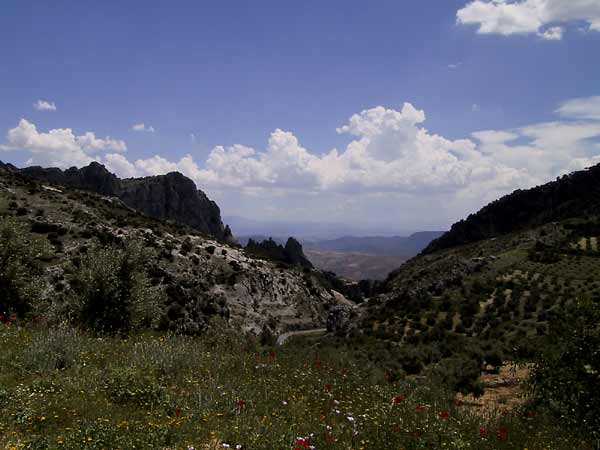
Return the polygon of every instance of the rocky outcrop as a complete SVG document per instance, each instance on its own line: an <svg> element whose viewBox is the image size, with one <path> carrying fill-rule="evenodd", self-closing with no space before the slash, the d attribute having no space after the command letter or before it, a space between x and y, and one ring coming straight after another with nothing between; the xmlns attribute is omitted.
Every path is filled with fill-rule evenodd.
<svg viewBox="0 0 600 450"><path fill-rule="evenodd" d="M203 192L198 190L192 180L177 172L173 172L165 175L149 177L138 179L130 179L122 180L119 196L125 204L152 217L170 220L188 225L196 229L212 235L222 240L232 240L230 228L224 226L221 220L220 210L217 204L209 199Z"/></svg>
<svg viewBox="0 0 600 450"><path fill-rule="evenodd" d="M96 162L82 168L73 167L64 171L57 168L44 168L37 166L19 169L9 164L0 163L0 167L23 174L35 179L94 192L107 196L118 197L128 206L155 218L172 221L189 226L199 231L215 237L221 241L234 242L231 230L222 223L219 206L197 188L192 180L177 172L142 178L120 179L109 171L102 165Z"/></svg>
<svg viewBox="0 0 600 450"><path fill-rule="evenodd" d="M357 315L355 310L351 306L345 305L335 305L330 311L327 318L326 325L327 331L341 337L345 337L351 334L356 328L357 324L356 317Z"/></svg>
<svg viewBox="0 0 600 450"><path fill-rule="evenodd" d="M289 237L285 246L279 245L271 238L259 243L250 238L247 244L246 251L256 257L262 258L273 261L282 262L294 266L300 266L309 269L313 268L312 264L306 257L303 251L302 245L293 237Z"/></svg>

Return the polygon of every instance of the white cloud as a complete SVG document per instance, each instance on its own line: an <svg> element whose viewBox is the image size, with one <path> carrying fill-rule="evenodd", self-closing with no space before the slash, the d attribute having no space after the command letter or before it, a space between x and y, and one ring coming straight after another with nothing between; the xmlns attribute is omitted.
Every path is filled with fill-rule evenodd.
<svg viewBox="0 0 600 450"><path fill-rule="evenodd" d="M79 136L75 135L71 128L53 129L46 133L38 131L35 125L25 119L21 119L17 127L9 130L7 134L8 145L4 146L5 150L26 150L32 155L27 164L36 164L64 168L84 165L94 160L99 153L107 151L125 152L127 148L125 142L107 137L103 139L97 138L93 132L87 132Z"/></svg>
<svg viewBox="0 0 600 450"><path fill-rule="evenodd" d="M447 67L451 69L455 69L459 68L462 64L461 62L458 62L456 63L447 64L449 65Z"/></svg>
<svg viewBox="0 0 600 450"><path fill-rule="evenodd" d="M540 33L540 37L541 37L546 40L561 40L563 36L564 30L564 28L560 27L552 27Z"/></svg>
<svg viewBox="0 0 600 450"><path fill-rule="evenodd" d="M23 121L7 135L10 146L28 150L37 164L61 166L83 165L93 158L103 163L112 171L123 177L144 176L179 171L191 178L230 214L253 213L254 217L270 217L278 211L288 210L290 220L306 219L309 214L316 220L384 221L407 224L411 220L446 225L492 200L517 188L526 188L552 179L561 174L600 162L600 120L595 111L596 99L571 99L556 111L567 119L506 130L484 130L475 132L466 138L453 140L430 132L423 125L426 119L425 112L406 102L399 111L378 106L353 115L346 124L337 129L338 133L349 136L349 142L342 148L320 153L306 149L292 132L278 129L273 130L263 150L238 144L214 147L206 159L199 161L189 154L175 161L158 155L146 159L130 160L117 151L126 149L110 138L98 139L91 132L77 137L69 129L38 133L33 124Z"/></svg>
<svg viewBox="0 0 600 450"><path fill-rule="evenodd" d="M457 22L461 24L478 26L478 33L485 34L495 33L504 35L521 34L536 34L545 40L561 40L564 32L564 27L557 25L582 22L586 23L589 30L600 31L600 2L596 0L473 0L457 11Z"/></svg>
<svg viewBox="0 0 600 450"><path fill-rule="evenodd" d="M36 110L41 111L55 111L58 109L57 108L54 102L50 102L42 100L38 100L37 102L33 104L33 106Z"/></svg>
<svg viewBox="0 0 600 450"><path fill-rule="evenodd" d="M560 107L555 111L560 115L567 118L582 119L600 120L600 96L595 96L593 97L572 99L562 103Z"/></svg>
<svg viewBox="0 0 600 450"><path fill-rule="evenodd" d="M138 132L148 132L152 133L156 131L155 130L153 126L147 126L143 123L137 123L139 124L135 124L132 126L132 130Z"/></svg>

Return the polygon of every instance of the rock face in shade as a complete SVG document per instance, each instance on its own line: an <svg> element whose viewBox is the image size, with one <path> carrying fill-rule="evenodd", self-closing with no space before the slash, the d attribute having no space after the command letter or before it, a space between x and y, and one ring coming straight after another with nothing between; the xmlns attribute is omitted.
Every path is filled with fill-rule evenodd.
<svg viewBox="0 0 600 450"><path fill-rule="evenodd" d="M510 194L490 203L479 211L454 224L449 231L433 241L423 250L422 254L430 254L436 251L496 237L523 230L531 227L575 217L597 214L600 203L600 163L587 169L564 175L556 180L527 190L517 190Z"/></svg>
<svg viewBox="0 0 600 450"><path fill-rule="evenodd" d="M150 216L171 220L188 225L198 230L205 232L223 240L228 240L232 238L230 229L224 226L221 219L220 210L217 204L209 199L203 192L197 189L193 181L178 172L173 172L165 175L149 177L138 179L126 179L121 182L121 191L119 196L124 203Z"/></svg>
<svg viewBox="0 0 600 450"><path fill-rule="evenodd" d="M36 179L94 192L104 195L118 197L127 205L154 218L173 221L186 225L224 241L233 241L231 230L223 225L218 205L197 188L193 181L177 171L162 175L140 178L120 179L110 172L102 165L94 161L89 165L80 169L73 167L64 171L57 168L44 168L37 166L18 169L11 165L1 165L9 170L16 171Z"/></svg>

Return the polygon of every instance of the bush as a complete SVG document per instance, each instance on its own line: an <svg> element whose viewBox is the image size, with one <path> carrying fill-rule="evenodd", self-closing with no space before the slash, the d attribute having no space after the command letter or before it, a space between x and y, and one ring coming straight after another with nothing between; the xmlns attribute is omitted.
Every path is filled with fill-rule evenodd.
<svg viewBox="0 0 600 450"><path fill-rule="evenodd" d="M81 263L75 274L72 286L76 298L80 321L94 331L104 333L126 333L132 330L155 326L160 318L162 302L162 290L158 287L151 287L144 265L149 255L139 243L133 242L120 249L116 244L106 247L93 246L81 259Z"/></svg>
<svg viewBox="0 0 600 450"><path fill-rule="evenodd" d="M111 371L105 383L105 388L110 399L116 403L123 404L130 403L135 404L149 408L168 404L169 399L167 391L164 387L157 383L155 378L146 373L142 373L132 368L127 367L125 368L116 368Z"/></svg>
<svg viewBox="0 0 600 450"><path fill-rule="evenodd" d="M442 360L433 367L433 376L444 386L452 392L459 392L465 394L471 393L477 397L483 395L483 384L479 381L480 373L480 366L478 361L464 357L450 357Z"/></svg>
<svg viewBox="0 0 600 450"><path fill-rule="evenodd" d="M35 334L30 344L25 350L22 356L22 365L28 371L37 371L41 372L46 371L66 369L75 365L79 359L83 350L84 346L82 337L75 331L71 329L51 329Z"/></svg>
<svg viewBox="0 0 600 450"><path fill-rule="evenodd" d="M600 374L600 306L596 303L582 303L564 311L564 315L552 321L547 335L539 353L531 379L532 396L536 402L547 407L569 426L584 431L600 444Z"/></svg>
<svg viewBox="0 0 600 450"><path fill-rule="evenodd" d="M43 272L43 268L40 260L50 254L50 248L47 241L31 236L17 220L9 217L0 217L0 314L13 313L20 317L24 317L31 309L33 303L40 295L43 290L43 282L39 279Z"/></svg>

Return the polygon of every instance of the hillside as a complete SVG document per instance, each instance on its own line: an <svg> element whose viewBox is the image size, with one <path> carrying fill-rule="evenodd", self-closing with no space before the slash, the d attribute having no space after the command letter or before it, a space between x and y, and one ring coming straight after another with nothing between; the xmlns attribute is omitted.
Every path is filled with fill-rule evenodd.
<svg viewBox="0 0 600 450"><path fill-rule="evenodd" d="M600 184L600 166L578 172L554 182L526 191L518 191L486 206L481 211L454 225L450 231L434 242L420 255L410 260L391 273L374 296L351 313L341 314L330 322L332 331L345 336L369 335L380 341L404 344L389 369L418 373L426 366L441 361L449 354L461 354L492 365L496 361L533 358L552 324L582 304L598 304L600 300L600 215L596 209Z"/></svg>
<svg viewBox="0 0 600 450"><path fill-rule="evenodd" d="M44 301L74 295L74 275L85 256L99 248L97 255L102 255L102 247L109 246L116 256L135 243L148 253L141 261L150 283L164 294L165 309L160 321L162 329L194 334L204 330L213 316L221 317L247 331L259 334L265 331L275 335L291 329L311 328L325 323L328 309L334 305L337 298L319 283L319 273L297 268L290 264L272 262L248 255L243 249L221 242L190 227L185 227L151 218L132 209L123 200L56 184L41 182L18 171L6 171L0 167L0 214L12 221L9 225L23 231L27 239L38 239L48 247L40 277L44 286L43 293ZM166 182L177 174L158 178ZM145 185L146 180L138 180L138 185ZM130 186L133 181L125 181L124 186ZM1 305L6 315L6 305Z"/></svg>
<svg viewBox="0 0 600 450"><path fill-rule="evenodd" d="M526 190L518 190L491 203L469 217L454 224L449 231L429 244L422 253L429 254L442 249L503 235L554 221L558 221L574 217L584 217L588 214L596 214L600 205L600 164L588 169L565 175L552 182Z"/></svg>
<svg viewBox="0 0 600 450"><path fill-rule="evenodd" d="M28 167L21 169L0 162L0 166L7 171L18 172L38 180L89 191L112 197L118 197L127 205L151 217L183 224L223 241L232 241L231 230L222 223L219 207L201 191L197 189L193 181L177 172L142 178L120 179L110 172L102 165L96 162L80 169L73 167L64 171L56 168Z"/></svg>

